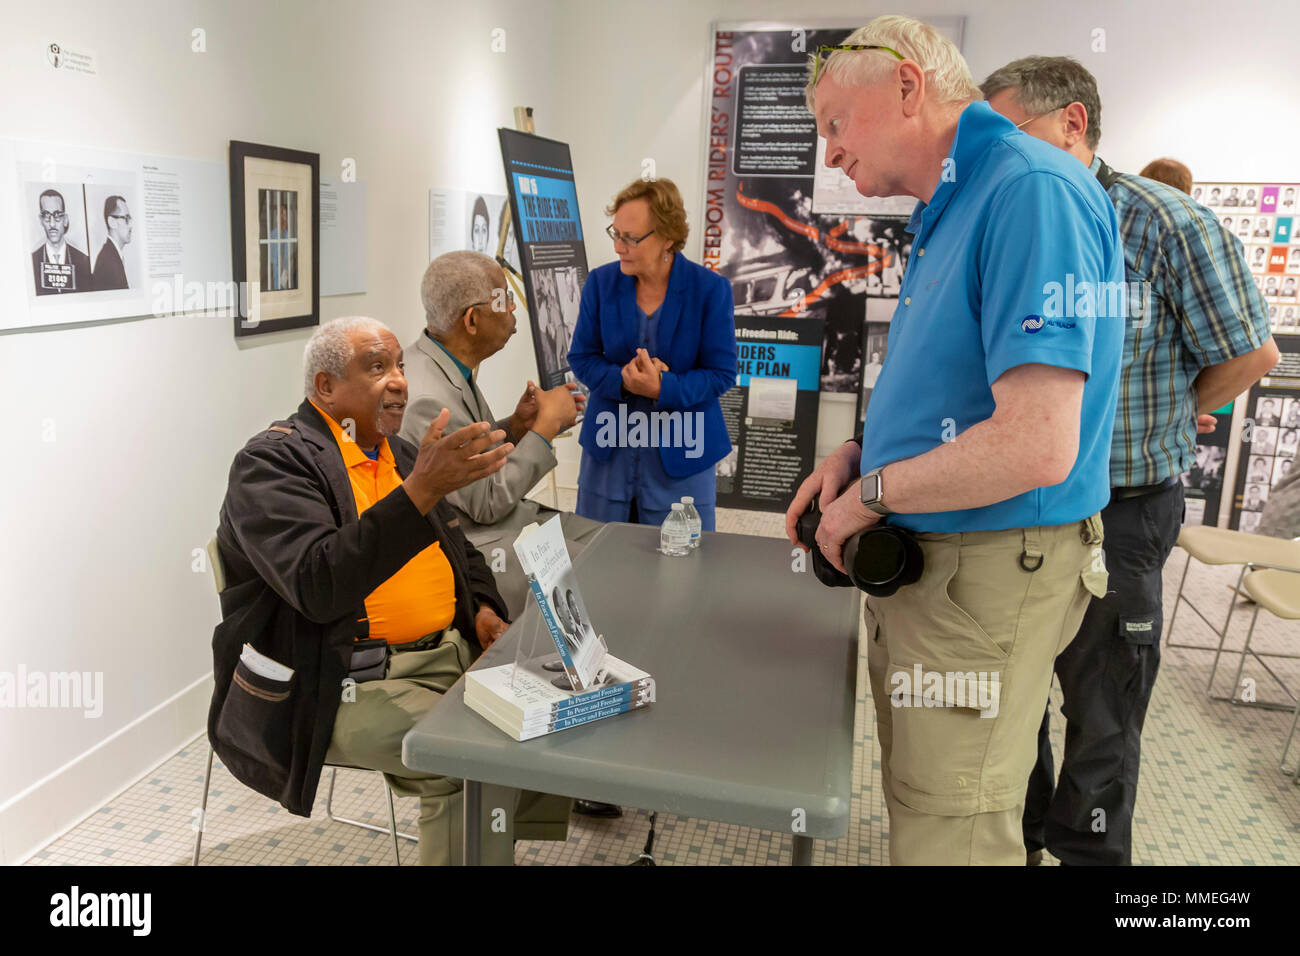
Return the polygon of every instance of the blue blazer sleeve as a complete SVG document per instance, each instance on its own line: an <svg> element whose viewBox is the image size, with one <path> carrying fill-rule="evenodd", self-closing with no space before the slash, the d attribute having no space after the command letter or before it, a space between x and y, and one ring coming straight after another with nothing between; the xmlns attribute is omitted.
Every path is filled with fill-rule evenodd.
<svg viewBox="0 0 1300 956"><path fill-rule="evenodd" d="M579 314L568 358L571 369L579 381L594 393L612 401L619 401L622 397L622 375L621 366L606 359L601 331L600 313L601 307L597 287L598 283L590 279L584 285L580 301ZM609 308L616 308L616 303L607 303Z"/></svg>
<svg viewBox="0 0 1300 956"><path fill-rule="evenodd" d="M672 410L687 409L717 398L736 384L737 360L733 298L730 283L718 277L720 281L711 281L705 296L699 354L696 367L678 372L665 372L661 378L658 407Z"/></svg>

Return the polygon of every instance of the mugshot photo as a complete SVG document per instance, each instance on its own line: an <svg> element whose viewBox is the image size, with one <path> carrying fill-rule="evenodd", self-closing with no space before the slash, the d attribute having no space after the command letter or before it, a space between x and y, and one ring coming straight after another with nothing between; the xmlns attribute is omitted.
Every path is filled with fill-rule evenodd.
<svg viewBox="0 0 1300 956"><path fill-rule="evenodd" d="M85 197L90 250L92 255L92 286L95 292L142 288L143 282L140 272L143 262L139 216L141 205L134 182L112 184L86 184Z"/></svg>
<svg viewBox="0 0 1300 956"><path fill-rule="evenodd" d="M37 182L25 183L24 217L28 218L25 231L29 238L26 247L29 252L33 294L38 296L83 293L93 291L84 191L80 183Z"/></svg>

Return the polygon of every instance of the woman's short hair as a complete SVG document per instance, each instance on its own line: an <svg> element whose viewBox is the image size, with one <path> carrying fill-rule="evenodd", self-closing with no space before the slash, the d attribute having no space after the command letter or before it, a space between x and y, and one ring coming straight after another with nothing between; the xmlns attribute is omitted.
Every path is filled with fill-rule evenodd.
<svg viewBox="0 0 1300 956"><path fill-rule="evenodd" d="M1187 166L1176 160L1169 158L1160 158L1149 163L1139 173L1142 177L1165 183L1190 195L1193 184L1193 174Z"/></svg>
<svg viewBox="0 0 1300 956"><path fill-rule="evenodd" d="M670 242L670 252L675 253L683 249L689 232L684 205L679 190L673 181L664 178L646 180L638 179L624 187L605 210L606 215L613 216L625 203L642 198L648 201L655 232Z"/></svg>

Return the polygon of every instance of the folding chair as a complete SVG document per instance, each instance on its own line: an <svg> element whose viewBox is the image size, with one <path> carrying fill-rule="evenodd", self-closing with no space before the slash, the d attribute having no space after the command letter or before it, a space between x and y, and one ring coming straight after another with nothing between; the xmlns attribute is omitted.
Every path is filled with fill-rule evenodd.
<svg viewBox="0 0 1300 956"><path fill-rule="evenodd" d="M1242 588L1248 574L1264 570L1275 570L1281 572L1300 572L1300 542L1208 526L1187 526L1181 530L1177 542L1188 554L1166 635L1166 647L1216 651L1210 678L1206 688L1207 696L1217 700L1231 700L1235 698L1213 694L1213 685L1220 657L1225 653L1226 638L1237 602L1247 595ZM1217 627L1183 592L1192 558L1206 565L1241 565L1230 606L1222 625ZM1177 614L1182 603L1186 603L1210 628L1218 630L1218 646L1175 642L1172 638ZM1289 705L1266 702L1235 701L1240 705L1290 709ZM1263 656L1289 659L1295 655L1269 654ZM1242 662L1248 651L1242 650ZM1249 652L1259 660L1261 655ZM1265 665L1271 676L1277 676ZM1229 654L1240 652L1228 650Z"/></svg>
<svg viewBox="0 0 1300 956"><path fill-rule="evenodd" d="M395 865L401 866L398 837L418 843L418 837L398 831L395 819L395 810L392 792L382 772L375 771L383 782L387 802L390 824L387 828L357 820L336 816L331 808L336 778L337 769L367 769L345 765L325 764L330 771L326 803L327 816L332 821L390 835L392 839ZM202 838L207 819L206 815L214 752L209 743L199 819L196 828L196 835L192 865L197 866L200 858ZM216 538L212 537L207 544L207 552L218 596L226 586L225 574Z"/></svg>

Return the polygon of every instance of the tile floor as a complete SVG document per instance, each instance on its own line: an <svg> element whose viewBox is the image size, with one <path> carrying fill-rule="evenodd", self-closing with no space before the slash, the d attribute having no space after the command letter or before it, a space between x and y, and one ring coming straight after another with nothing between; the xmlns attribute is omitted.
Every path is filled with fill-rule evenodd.
<svg viewBox="0 0 1300 956"><path fill-rule="evenodd" d="M1135 864L1300 864L1300 788L1278 770L1278 758L1292 715L1207 700L1204 692L1213 652L1167 648L1147 717L1133 847ZM148 776L26 861L31 864L189 864L208 744L201 735ZM325 809L327 787L323 779L312 819L296 817L238 783L218 763L214 767L202 861L203 865L388 865L393 861L388 837L328 820ZM835 843L818 842L813 860L820 865L886 865L888 826L882 795L873 714L863 656L859 663L853 807L848 835ZM659 864L770 865L789 861L790 837L723 823L659 815L653 855ZM620 820L574 818L567 843L519 842L516 863L624 865L638 858L650 824L646 813L627 809ZM338 771L334 812L383 825L388 819L381 778L365 771ZM1223 620L1237 569L1194 566L1185 589L1212 620ZM1279 621L1262 612L1252 644L1261 651L1300 652L1300 623ZM719 531L781 537L781 515L719 509ZM1183 606L1177 621L1177 640L1209 643L1214 634ZM1167 621L1186 555L1176 549L1164 578ZM1249 662L1245 673L1256 676L1261 700L1284 695L1257 664ZM414 834L417 801L397 798L398 828ZM1300 660L1272 663L1291 689L1300 688ZM1228 646L1242 645L1250 613L1237 613ZM1230 656L1220 668L1218 691L1226 693L1237 662ZM402 841L402 864L416 863L416 844ZM1052 737L1059 761L1064 726L1056 719Z"/></svg>

